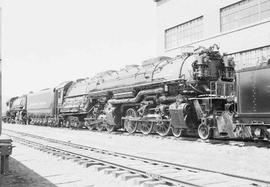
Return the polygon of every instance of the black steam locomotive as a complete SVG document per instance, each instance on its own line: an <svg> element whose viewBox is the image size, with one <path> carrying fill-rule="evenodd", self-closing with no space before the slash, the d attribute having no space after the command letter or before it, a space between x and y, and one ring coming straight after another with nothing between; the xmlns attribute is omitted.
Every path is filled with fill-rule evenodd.
<svg viewBox="0 0 270 187"><path fill-rule="evenodd" d="M270 107L263 101L262 97L269 97L268 86L269 78L257 72L263 71L264 73L270 70L268 65L238 72L236 77L233 59L219 53L217 46L206 48L201 47L191 53L186 53L173 59L168 57L159 57L144 61L141 66L137 65L129 65L119 71L110 70L98 74L91 78L65 82L54 88L44 90L26 95L26 100L23 113L17 112L22 115L21 119L25 119L24 123L30 124L82 128L101 131L105 130L109 132L124 128L130 134L140 130L143 134L156 133L163 136L172 134L177 137L187 134L195 134L204 139L215 137L223 137L236 138L240 137L249 138L256 137L269 138L269 115ZM11 99L8 104L12 106Z"/></svg>

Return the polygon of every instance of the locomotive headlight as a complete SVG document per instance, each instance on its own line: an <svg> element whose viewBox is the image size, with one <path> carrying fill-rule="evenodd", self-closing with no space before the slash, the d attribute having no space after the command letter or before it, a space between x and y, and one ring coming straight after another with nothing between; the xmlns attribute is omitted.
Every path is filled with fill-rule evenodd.
<svg viewBox="0 0 270 187"><path fill-rule="evenodd" d="M261 134L261 129L260 128L256 128L254 131L255 136L259 137Z"/></svg>

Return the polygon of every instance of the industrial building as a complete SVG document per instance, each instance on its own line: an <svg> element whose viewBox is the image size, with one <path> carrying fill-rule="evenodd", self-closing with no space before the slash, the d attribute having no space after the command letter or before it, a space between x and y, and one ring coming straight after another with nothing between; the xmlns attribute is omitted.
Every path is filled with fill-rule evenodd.
<svg viewBox="0 0 270 187"><path fill-rule="evenodd" d="M205 46L209 46L213 44L218 44L221 50L233 56L235 60L237 69L258 64L261 60L270 58L270 0L212 0L153 0L156 2L157 16L157 25L158 29L157 34L157 55L164 55L173 57L177 55L191 47Z"/></svg>

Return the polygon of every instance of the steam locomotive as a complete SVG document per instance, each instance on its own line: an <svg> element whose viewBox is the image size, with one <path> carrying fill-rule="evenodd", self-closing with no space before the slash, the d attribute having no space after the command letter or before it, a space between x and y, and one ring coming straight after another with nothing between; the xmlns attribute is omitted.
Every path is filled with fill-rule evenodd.
<svg viewBox="0 0 270 187"><path fill-rule="evenodd" d="M26 95L22 95L24 96L19 96L10 98L6 103L6 107L4 111L3 110L4 114L2 114L2 118L3 122L10 123L25 123L26 121Z"/></svg>
<svg viewBox="0 0 270 187"><path fill-rule="evenodd" d="M269 132L269 113L270 105L263 103L263 98L269 97L268 86L269 78L257 72L262 71L266 73L270 71L269 65L252 69L239 71L236 76L233 59L222 54L218 51L218 47L215 45L208 48L201 47L190 53L185 53L173 59L163 56L146 60L140 65L129 65L119 71L110 70L98 74L91 78L65 82L52 89L45 89L38 92L27 94L24 104L19 110L15 110L13 106L16 100L14 98L9 101L10 111L14 111L21 115L22 123L39 125L60 126L78 128L87 128L91 130L106 131L111 132L122 128L131 134L139 131L144 134L155 133L164 136L171 134L178 137L188 134L198 135L201 139L208 139L213 137L246 138L260 137L270 139Z"/></svg>

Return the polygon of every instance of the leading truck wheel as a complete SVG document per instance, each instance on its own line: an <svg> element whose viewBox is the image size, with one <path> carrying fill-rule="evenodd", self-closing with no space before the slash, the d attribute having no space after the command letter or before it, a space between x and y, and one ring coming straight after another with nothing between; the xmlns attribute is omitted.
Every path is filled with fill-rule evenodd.
<svg viewBox="0 0 270 187"><path fill-rule="evenodd" d="M128 133L131 134L135 132L137 130L138 124L136 121L132 121L128 119L126 119L125 118L124 126ZM127 118L130 117L137 117L138 115L137 116L137 111L135 109L131 108L129 108L126 112L126 116Z"/></svg>
<svg viewBox="0 0 270 187"><path fill-rule="evenodd" d="M201 139L206 140L211 138L212 136L212 131L210 127L204 124L200 124L198 128L198 134Z"/></svg>

